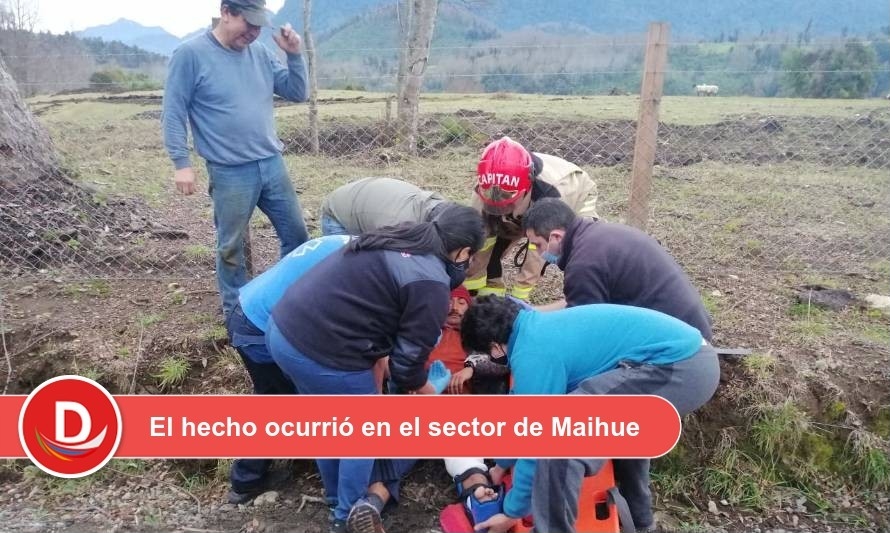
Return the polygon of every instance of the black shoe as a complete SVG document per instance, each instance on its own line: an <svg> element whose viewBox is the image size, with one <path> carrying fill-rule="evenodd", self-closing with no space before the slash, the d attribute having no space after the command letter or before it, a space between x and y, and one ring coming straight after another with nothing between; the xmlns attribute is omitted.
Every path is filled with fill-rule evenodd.
<svg viewBox="0 0 890 533"><path fill-rule="evenodd" d="M383 522L380 512L374 505L365 498L360 498L352 507L346 521L348 533L385 533Z"/></svg>
<svg viewBox="0 0 890 533"><path fill-rule="evenodd" d="M333 519L330 524L329 533L347 533L348 529L347 526L346 521Z"/></svg>
<svg viewBox="0 0 890 533"><path fill-rule="evenodd" d="M242 492L231 489L228 493L227 497L228 503L235 505L246 504L261 494L267 491L279 488L291 479L291 473L289 469L270 470L257 484L246 491Z"/></svg>

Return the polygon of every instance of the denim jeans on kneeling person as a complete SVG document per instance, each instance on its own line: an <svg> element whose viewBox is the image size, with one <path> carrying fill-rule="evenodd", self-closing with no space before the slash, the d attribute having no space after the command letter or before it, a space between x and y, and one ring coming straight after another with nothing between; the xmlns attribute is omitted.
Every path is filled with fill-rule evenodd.
<svg viewBox="0 0 890 533"><path fill-rule="evenodd" d="M268 217L275 229L280 242L280 253L282 257L306 241L308 236L300 206L294 187L289 178L281 154L265 159L238 165L223 165L207 162L209 181L209 192L213 202L214 222L217 233L216 262L217 278L224 313L227 317L237 302L239 288L248 282L244 251L244 239L254 208L258 207Z"/></svg>
<svg viewBox="0 0 890 533"><path fill-rule="evenodd" d="M348 235L349 233L346 227L341 224L338 220L327 214L323 214L321 220L321 227L323 236L336 235Z"/></svg>
<svg viewBox="0 0 890 533"><path fill-rule="evenodd" d="M274 361L293 382L300 394L321 395L348 394L361 395L378 394L372 369L354 371L336 369L320 364L297 350L283 335L275 323L274 319L270 319L267 330L267 346ZM366 493L374 472L375 459L318 459L317 464L325 490L326 499L332 504L336 503L334 518L345 521L353 504Z"/></svg>
<svg viewBox="0 0 890 533"><path fill-rule="evenodd" d="M290 380L272 360L266 347L264 332L246 317L238 303L228 316L226 324L231 346L236 349L244 364L252 381L255 394L274 395L295 394L296 390ZM259 489L273 461L269 459L252 458L235 460L230 471L231 488L236 492L245 493Z"/></svg>

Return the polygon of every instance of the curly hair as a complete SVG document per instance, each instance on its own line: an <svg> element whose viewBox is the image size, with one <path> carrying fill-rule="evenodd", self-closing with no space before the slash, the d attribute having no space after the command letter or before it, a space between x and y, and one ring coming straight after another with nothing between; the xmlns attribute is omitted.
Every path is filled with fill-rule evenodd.
<svg viewBox="0 0 890 533"><path fill-rule="evenodd" d="M488 295L477 298L473 306L469 308L461 323L461 332L462 346L468 353L477 352L489 353L492 343L506 344L512 332L514 322L521 308L519 304L509 299L492 295Z"/></svg>

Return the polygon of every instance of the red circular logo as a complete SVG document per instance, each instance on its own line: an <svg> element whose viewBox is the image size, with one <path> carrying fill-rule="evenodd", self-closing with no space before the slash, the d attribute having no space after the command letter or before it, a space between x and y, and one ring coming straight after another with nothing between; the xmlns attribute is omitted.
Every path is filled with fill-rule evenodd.
<svg viewBox="0 0 890 533"><path fill-rule="evenodd" d="M69 375L53 378L39 385L25 400L19 419L19 438L25 452L35 465L51 475L66 478L79 478L90 474L100 469L111 459L118 447L121 436L121 415L117 404L107 390L97 383L81 376Z"/></svg>

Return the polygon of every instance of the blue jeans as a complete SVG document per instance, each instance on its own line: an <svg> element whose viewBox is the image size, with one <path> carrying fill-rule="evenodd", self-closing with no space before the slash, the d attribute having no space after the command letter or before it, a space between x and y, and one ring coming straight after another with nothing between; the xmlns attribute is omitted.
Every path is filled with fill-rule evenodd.
<svg viewBox="0 0 890 533"><path fill-rule="evenodd" d="M288 176L283 158L278 154L269 158L240 165L229 166L206 162L209 178L209 191L214 206L214 223L217 233L216 267L218 284L221 295L224 314L228 316L237 302L239 288L248 282L244 253L244 239L254 207L259 207L272 223L280 240L280 253L282 257L309 239L295 189Z"/></svg>
<svg viewBox="0 0 890 533"><path fill-rule="evenodd" d="M323 214L321 220L322 236L335 235L348 235L349 233L347 229L340 222L329 215Z"/></svg>
<svg viewBox="0 0 890 533"><path fill-rule="evenodd" d="M275 323L271 318L267 330L267 345L274 361L293 382L300 394L324 395L343 394L359 395L378 394L372 370L349 371L336 369L319 364L300 352L284 337ZM329 503L336 504L334 518L345 521L353 504L366 493L375 471L375 459L317 459L317 464L325 490L325 496Z"/></svg>
<svg viewBox="0 0 890 533"><path fill-rule="evenodd" d="M267 351L264 332L258 328L245 316L239 304L231 311L226 324L231 345L240 355L252 381L255 394L277 395L284 394L296 394L296 390L290 380L272 360ZM251 458L235 460L230 471L230 480L233 491L241 493L251 492L261 487L272 461L268 459Z"/></svg>

